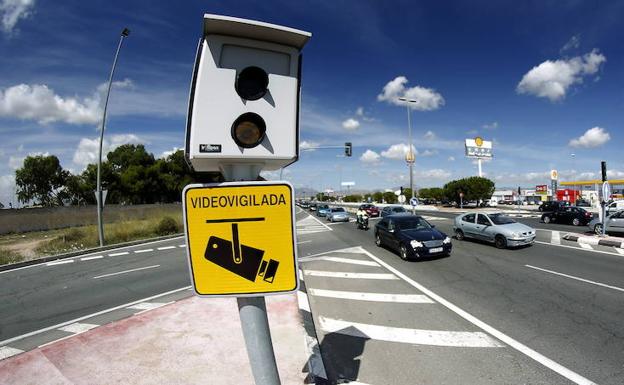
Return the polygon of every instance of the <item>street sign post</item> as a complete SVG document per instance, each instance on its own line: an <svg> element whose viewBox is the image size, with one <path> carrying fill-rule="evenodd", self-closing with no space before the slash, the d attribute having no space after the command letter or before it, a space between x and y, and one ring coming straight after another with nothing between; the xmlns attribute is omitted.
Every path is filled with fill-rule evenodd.
<svg viewBox="0 0 624 385"><path fill-rule="evenodd" d="M406 202L406 198L405 195L402 194L398 196L398 199L399 203L404 204Z"/></svg>
<svg viewBox="0 0 624 385"><path fill-rule="evenodd" d="M196 293L201 296L254 296L286 293L296 291L298 286L295 225L294 221L293 188L288 182L228 182L216 184L193 184L186 187L183 192L184 218L191 278Z"/></svg>

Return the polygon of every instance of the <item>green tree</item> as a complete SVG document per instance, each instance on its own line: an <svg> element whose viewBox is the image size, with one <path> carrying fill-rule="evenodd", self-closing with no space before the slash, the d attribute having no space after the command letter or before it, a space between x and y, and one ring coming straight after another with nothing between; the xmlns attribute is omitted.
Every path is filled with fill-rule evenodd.
<svg viewBox="0 0 624 385"><path fill-rule="evenodd" d="M394 192L384 192L383 194L383 198L386 204L387 203L392 204L397 203L397 197Z"/></svg>
<svg viewBox="0 0 624 385"><path fill-rule="evenodd" d="M444 187L444 193L448 198L459 202L460 200L459 194L463 191L463 201L476 200L486 200L491 198L495 188L494 182L486 178L480 177L470 177L448 182Z"/></svg>
<svg viewBox="0 0 624 385"><path fill-rule="evenodd" d="M382 202L383 198L383 193L378 191L372 194L373 198L374 201L380 203Z"/></svg>
<svg viewBox="0 0 624 385"><path fill-rule="evenodd" d="M358 194L351 194L353 195L348 195L344 197L344 202L361 202L362 200L362 196Z"/></svg>
<svg viewBox="0 0 624 385"><path fill-rule="evenodd" d="M31 201L45 206L62 205L62 200L66 197L64 186L69 175L68 171L63 170L57 157L53 155L40 155L36 156L29 156L24 159L23 165L20 169L16 170L16 183L18 200L23 203Z"/></svg>

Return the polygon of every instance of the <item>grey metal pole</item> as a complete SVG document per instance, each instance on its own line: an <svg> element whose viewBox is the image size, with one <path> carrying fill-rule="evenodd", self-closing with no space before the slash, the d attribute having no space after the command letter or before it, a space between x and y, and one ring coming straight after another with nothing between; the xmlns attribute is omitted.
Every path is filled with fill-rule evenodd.
<svg viewBox="0 0 624 385"><path fill-rule="evenodd" d="M107 90L103 112L103 116L101 126L99 142L98 162L97 167L97 185L96 189L97 211L98 227L99 245L104 247L103 219L102 215L103 208L103 204L101 184L101 170L102 154L103 140L105 125L107 109L112 82L113 77L118 57L124 37L128 36L130 32L128 28L125 28L121 33L120 40L117 48L108 82Z"/></svg>
<svg viewBox="0 0 624 385"><path fill-rule="evenodd" d="M262 296L255 297L238 297L237 301L240 319L247 352L254 379L256 385L281 385L272 343L266 308L265 298ZM254 166L236 165L232 168L232 172L226 177L226 181L252 181L257 180L258 175Z"/></svg>
<svg viewBox="0 0 624 385"><path fill-rule="evenodd" d="M239 297L237 300L242 329L252 372L256 385L281 385L274 353L268 321L265 301L265 297Z"/></svg>
<svg viewBox="0 0 624 385"><path fill-rule="evenodd" d="M411 120L411 116L409 104L411 101L406 99L407 114L408 120L408 147L409 145L408 153L411 155L409 161L409 170L411 197L413 199L415 195L413 181L413 166L415 162L415 153L412 152L412 147L413 147L412 143ZM412 214L415 214L415 206L412 205ZM411 199L410 202L411 205Z"/></svg>

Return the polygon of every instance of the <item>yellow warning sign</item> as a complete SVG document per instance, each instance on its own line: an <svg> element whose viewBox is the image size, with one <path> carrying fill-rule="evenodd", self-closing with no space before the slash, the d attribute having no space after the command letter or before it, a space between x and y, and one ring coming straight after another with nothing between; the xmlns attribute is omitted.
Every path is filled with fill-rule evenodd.
<svg viewBox="0 0 624 385"><path fill-rule="evenodd" d="M234 296L276 294L295 291L298 287L295 230L292 186L284 182L228 182L217 184L195 184L186 186L183 192L184 215L190 271L196 294L208 296Z"/></svg>

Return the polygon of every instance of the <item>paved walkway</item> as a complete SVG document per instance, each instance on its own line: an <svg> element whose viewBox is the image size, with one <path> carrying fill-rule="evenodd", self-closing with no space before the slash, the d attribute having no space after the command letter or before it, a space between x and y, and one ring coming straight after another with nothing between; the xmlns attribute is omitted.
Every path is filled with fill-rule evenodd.
<svg viewBox="0 0 624 385"><path fill-rule="evenodd" d="M244 343L235 299L208 299L192 297L169 305L102 326L40 348L0 361L0 385L45 384L254 384ZM304 342L305 334L295 294L267 297L267 308L277 362L282 384L303 384L306 377L305 369L307 358Z"/></svg>

